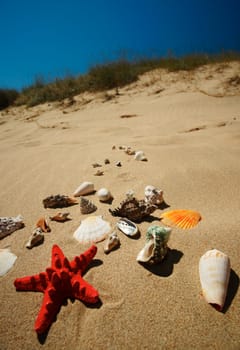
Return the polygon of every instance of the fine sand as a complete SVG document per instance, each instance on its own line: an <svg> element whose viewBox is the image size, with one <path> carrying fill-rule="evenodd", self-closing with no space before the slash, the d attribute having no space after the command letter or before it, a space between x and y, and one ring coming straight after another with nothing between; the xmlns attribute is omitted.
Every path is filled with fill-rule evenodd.
<svg viewBox="0 0 240 350"><path fill-rule="evenodd" d="M193 72L168 73L162 70L153 71L141 77L138 82L119 90L119 95L114 91L96 94L87 93L59 103L51 103L31 108L19 107L2 111L0 115L0 188L1 192L0 216L23 215L25 227L0 240L0 248L8 247L18 257L12 269L0 279L0 350L67 349L109 349L240 349L240 295L239 290L240 258L240 64L235 62L202 67ZM43 294L32 292L16 292L13 282L16 278L36 274L46 269L51 264L51 251L53 244L58 244L69 260L85 251L91 244L79 244L72 236L83 218L78 205L63 209L44 209L42 200L52 194L72 195L74 191L84 181L92 181L96 189L108 187L114 196L112 204L99 203L96 194L88 196L98 207L96 214L109 221L114 229L117 218L112 216L107 209L117 207L124 198L127 190L133 190L137 198L143 199L145 185L153 185L164 191L164 198L169 207L156 210L150 219L139 224L140 235L139 239L132 239L119 232L121 247L107 255L103 251L104 241L96 244L98 249L94 262L85 274L84 279L94 286L99 292L101 303L98 307L89 307L77 300L69 300L62 307L48 333L43 337L38 337L34 329L34 323L42 302ZM159 217L163 211L180 208L198 210L202 216L202 221L192 230L173 229L169 242L171 253L165 262L153 268L144 267L136 261L136 256L144 245L146 231L150 225L161 225ZM231 272L228 293L223 312L218 312L202 298L198 267L200 257L210 248L216 248L226 253L231 259ZM52 231L45 234L45 242L29 251L25 245L39 217L47 217L60 211L69 211L71 219L64 223L49 222ZM136 150L143 150L148 158L147 162L137 161L118 147L124 145ZM95 162L102 164L102 168L92 168ZM101 176L94 175L98 169L105 173ZM121 161L122 167L115 166L117 161ZM107 157L111 164L103 164Z"/></svg>

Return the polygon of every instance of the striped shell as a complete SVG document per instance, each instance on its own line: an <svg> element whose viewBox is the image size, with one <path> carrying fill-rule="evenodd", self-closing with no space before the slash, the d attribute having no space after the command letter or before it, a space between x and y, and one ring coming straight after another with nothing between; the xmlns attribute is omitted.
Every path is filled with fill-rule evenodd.
<svg viewBox="0 0 240 350"><path fill-rule="evenodd" d="M128 198L124 201L120 203L120 206L114 209L109 209L109 212L114 216L125 217L134 222L140 222L146 217L153 213L157 208L157 206L150 204L152 203L147 203L143 200L138 201L135 197L129 199Z"/></svg>
<svg viewBox="0 0 240 350"><path fill-rule="evenodd" d="M102 216L90 216L83 220L82 220L80 225L74 233L73 236L75 239L81 243L94 243L104 240L111 229L111 227L110 223L104 220L103 220Z"/></svg>
<svg viewBox="0 0 240 350"><path fill-rule="evenodd" d="M89 200L83 197L80 197L80 210L82 214L88 214L92 213L97 210L97 209L96 205Z"/></svg>
<svg viewBox="0 0 240 350"><path fill-rule="evenodd" d="M192 228L198 224L201 219L201 216L199 212L191 210L180 209L178 210L171 210L164 213L160 216L160 219L162 219L162 223L166 225L172 226L173 225L178 227L182 229L188 229Z"/></svg>

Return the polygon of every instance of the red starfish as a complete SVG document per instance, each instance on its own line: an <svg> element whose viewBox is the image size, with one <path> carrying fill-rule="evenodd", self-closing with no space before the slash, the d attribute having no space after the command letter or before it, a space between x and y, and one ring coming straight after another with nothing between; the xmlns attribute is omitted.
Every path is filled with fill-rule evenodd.
<svg viewBox="0 0 240 350"><path fill-rule="evenodd" d="M57 245L53 245L52 250L52 260L51 267L47 268L46 272L42 272L36 275L18 278L13 282L17 290L22 291L32 291L43 292L44 294L42 305L35 323L35 329L38 334L43 333L48 330L55 318L64 300L68 298L78 299L84 302L94 304L99 301L99 295L97 290L95 289L82 278L82 275L97 252L97 247L93 245L86 251L79 256L76 256L70 263L61 250Z"/></svg>

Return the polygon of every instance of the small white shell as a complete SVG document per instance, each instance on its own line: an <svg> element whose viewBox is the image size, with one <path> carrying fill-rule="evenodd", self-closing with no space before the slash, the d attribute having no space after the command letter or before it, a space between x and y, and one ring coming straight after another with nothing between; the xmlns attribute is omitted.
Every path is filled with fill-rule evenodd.
<svg viewBox="0 0 240 350"><path fill-rule="evenodd" d="M107 239L106 243L104 247L104 253L107 254L111 251L116 248L120 245L120 240L116 232L114 232L110 234Z"/></svg>
<svg viewBox="0 0 240 350"><path fill-rule="evenodd" d="M89 214L97 210L97 209L96 205L86 198L82 197L80 197L80 210L82 214Z"/></svg>
<svg viewBox="0 0 240 350"><path fill-rule="evenodd" d="M145 188L144 192L145 196L145 201L147 202L151 202L153 204L158 205L162 203L164 201L163 196L163 191L158 189L155 187L151 185L147 185Z"/></svg>
<svg viewBox="0 0 240 350"><path fill-rule="evenodd" d="M17 258L17 256L13 254L10 250L11 249L6 248L4 249L0 249L0 276L4 276L12 267L14 264Z"/></svg>
<svg viewBox="0 0 240 350"><path fill-rule="evenodd" d="M102 188L98 190L97 195L98 197L101 202L106 202L110 201L113 197L110 191L106 188Z"/></svg>
<svg viewBox="0 0 240 350"><path fill-rule="evenodd" d="M73 196L76 197L77 197L93 193L95 191L94 188L94 184L91 182L86 181L84 182L74 191Z"/></svg>
<svg viewBox="0 0 240 350"><path fill-rule="evenodd" d="M131 236L135 236L138 232L138 228L137 225L133 222L126 218L121 218L116 224L116 225L120 231L121 231L128 236L133 237Z"/></svg>
<svg viewBox="0 0 240 350"><path fill-rule="evenodd" d="M150 261L154 254L154 238L152 237L145 245L142 250L138 253L136 260L139 262L146 262Z"/></svg>
<svg viewBox="0 0 240 350"><path fill-rule="evenodd" d="M82 220L80 225L73 235L74 238L81 243L89 243L98 242L105 239L106 235L110 232L111 228L111 227L110 223L104 220L103 220L102 216L90 216L83 220Z"/></svg>
<svg viewBox="0 0 240 350"><path fill-rule="evenodd" d="M142 151L136 151L134 157L135 160L142 161L147 161L147 159L144 152Z"/></svg>
<svg viewBox="0 0 240 350"><path fill-rule="evenodd" d="M230 260L228 256L222 252L216 249L208 250L200 259L199 264L199 270L200 280L202 288L202 292L204 297L207 302L214 305L220 312L223 308L225 302L228 286L230 274Z"/></svg>
<svg viewBox="0 0 240 350"><path fill-rule="evenodd" d="M44 235L42 229L40 227L36 227L38 228L35 228L26 245L26 248L31 249L35 246L40 245L44 240Z"/></svg>

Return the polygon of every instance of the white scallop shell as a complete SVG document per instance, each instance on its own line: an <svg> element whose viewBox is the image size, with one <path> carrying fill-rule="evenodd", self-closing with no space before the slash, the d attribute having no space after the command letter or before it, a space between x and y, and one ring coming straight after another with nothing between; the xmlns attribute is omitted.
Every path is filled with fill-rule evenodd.
<svg viewBox="0 0 240 350"><path fill-rule="evenodd" d="M163 191L151 185L147 185L145 188L144 192L145 196L145 201L147 202L151 202L153 204L158 205L164 201L163 196Z"/></svg>
<svg viewBox="0 0 240 350"><path fill-rule="evenodd" d="M95 191L94 188L94 184L91 182L86 181L84 182L74 191L73 195L74 197L78 197L84 195L90 194L94 192Z"/></svg>
<svg viewBox="0 0 240 350"><path fill-rule="evenodd" d="M80 197L80 210L82 214L89 214L97 210L97 209L96 205L86 198L82 197Z"/></svg>
<svg viewBox="0 0 240 350"><path fill-rule="evenodd" d="M144 152L142 151L136 151L134 157L135 160L142 161L147 161L147 159Z"/></svg>
<svg viewBox="0 0 240 350"><path fill-rule="evenodd" d="M113 197L110 191L106 188L102 188L98 190L97 195L100 201L102 202L106 202L112 199Z"/></svg>
<svg viewBox="0 0 240 350"><path fill-rule="evenodd" d="M0 249L0 276L3 276L11 269L15 262L17 258L17 256L11 252L9 248L4 248L6 249Z"/></svg>
<svg viewBox="0 0 240 350"><path fill-rule="evenodd" d="M44 240L44 235L42 229L40 227L36 227L38 228L35 228L27 243L26 244L26 248L31 249L35 246L40 245Z"/></svg>
<svg viewBox="0 0 240 350"><path fill-rule="evenodd" d="M76 231L74 232L73 237L81 243L89 243L98 242L105 239L106 235L110 232L111 228L111 227L110 223L104 220L103 220L102 216L90 216L83 220L82 220L80 225Z"/></svg>
<svg viewBox="0 0 240 350"><path fill-rule="evenodd" d="M224 305L226 297L228 286L230 274L230 260L228 256L222 252L216 249L208 250L200 259L199 264L199 272L202 289L203 296L208 303L213 304L220 312Z"/></svg>
<svg viewBox="0 0 240 350"><path fill-rule="evenodd" d="M120 240L116 232L114 232L110 234L107 239L106 243L104 247L104 253L108 254L108 253L116 248L120 245Z"/></svg>

